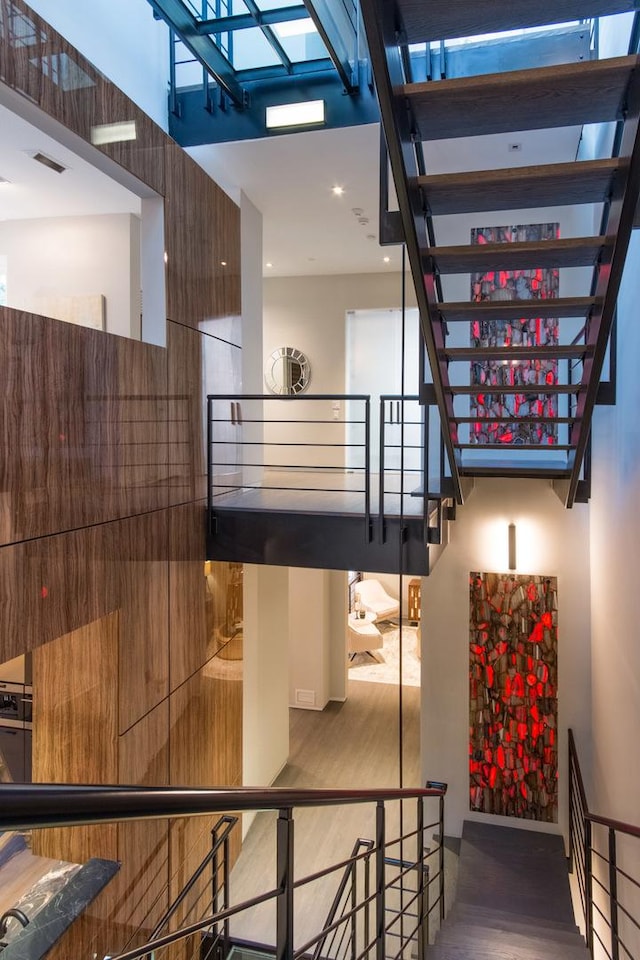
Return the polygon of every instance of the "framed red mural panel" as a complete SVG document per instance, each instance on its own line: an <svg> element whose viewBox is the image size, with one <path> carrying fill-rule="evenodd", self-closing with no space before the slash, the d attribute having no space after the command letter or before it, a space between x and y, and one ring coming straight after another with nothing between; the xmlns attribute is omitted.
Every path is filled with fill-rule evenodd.
<svg viewBox="0 0 640 960"><path fill-rule="evenodd" d="M557 425L547 420L536 422L535 417L553 418L558 416L557 396L544 392L544 386L558 383L558 362L554 360L530 360L502 361L495 359L482 359L471 363L471 385L478 385L478 393L471 397L471 416L475 418L470 437L470 443L514 445L529 444L552 445L557 444ZM559 269L538 268L534 269L491 271L471 274L471 301L545 300L556 299L559 294ZM526 347L559 345L559 320L554 318L523 318L510 320L476 320L471 323L470 342L473 347ZM472 228L471 244L537 242L559 238L559 222ZM522 387L521 393L502 393L501 386ZM494 418L514 417L510 423L497 422Z"/></svg>
<svg viewBox="0 0 640 960"><path fill-rule="evenodd" d="M557 579L553 577L471 572L470 577L470 633L469 656L470 710L469 772L470 778L470 809L481 812L557 823L558 744L557 739Z"/></svg>

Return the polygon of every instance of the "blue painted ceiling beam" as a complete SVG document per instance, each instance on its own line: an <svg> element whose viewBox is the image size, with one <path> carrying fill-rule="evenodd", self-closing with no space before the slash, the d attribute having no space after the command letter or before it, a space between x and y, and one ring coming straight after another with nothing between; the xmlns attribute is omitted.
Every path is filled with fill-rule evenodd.
<svg viewBox="0 0 640 960"><path fill-rule="evenodd" d="M357 32L355 24L348 17L345 6L337 0L304 0L307 9L326 47L330 57L341 79L347 93L354 93L358 86L358 69ZM344 21L345 17L349 21L345 28Z"/></svg>
<svg viewBox="0 0 640 960"><path fill-rule="evenodd" d="M244 90L238 82L232 65L215 44L210 36L200 34L197 20L181 0L148 0L153 9L178 35L184 44L205 67L224 91L237 106L243 107L245 102Z"/></svg>
<svg viewBox="0 0 640 960"><path fill-rule="evenodd" d="M255 16L249 13L235 15L202 21L197 24L197 29L200 34L207 35L230 32L238 30L254 28L258 26L275 24L309 18L308 10L302 5L296 5L265 11L258 11Z"/></svg>

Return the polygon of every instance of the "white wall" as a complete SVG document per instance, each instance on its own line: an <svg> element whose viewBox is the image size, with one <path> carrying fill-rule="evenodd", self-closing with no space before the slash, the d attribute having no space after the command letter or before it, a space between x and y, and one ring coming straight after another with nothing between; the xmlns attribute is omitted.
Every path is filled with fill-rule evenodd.
<svg viewBox="0 0 640 960"><path fill-rule="evenodd" d="M288 593L288 569L284 567L245 564L243 586L244 620L243 752L243 785L265 786L271 784L287 761L289 749L288 682L288 640L289 636Z"/></svg>
<svg viewBox="0 0 640 960"><path fill-rule="evenodd" d="M446 807L447 833L460 836L463 819L478 819L535 829L566 831L567 783L567 727L572 727L579 741L588 741L591 729L590 700L589 507L581 504L567 511L546 480L477 480L475 490L463 507L458 507L456 523L451 524L451 541L432 574L422 580L422 641L423 663L422 718L423 779L445 780L449 785ZM507 525L513 521L517 526L517 572L558 577L559 821L558 827L528 821L469 813L468 756L469 694L468 686L469 602L468 574L472 571L499 572L507 569Z"/></svg>
<svg viewBox="0 0 640 960"><path fill-rule="evenodd" d="M327 704L330 694L330 653L331 645L330 622L330 583L328 571L315 569L289 568L289 702L291 706L321 711Z"/></svg>
<svg viewBox="0 0 640 960"><path fill-rule="evenodd" d="M310 393L346 393L346 311L351 310L397 307L401 305L401 273L386 273L282 278L265 279L264 287L263 367L267 357L279 346L293 346L307 355L311 366ZM298 449L290 454L284 447L277 454L283 458L276 462L308 464L321 462L329 467L343 465L343 452L325 449L320 455L314 448ZM333 419L332 402L321 401L298 406L300 418ZM342 427L325 426L313 428L313 439L319 442L342 442ZM280 403L265 403L266 416L274 419L282 416ZM282 440L281 431L273 426L265 428L265 438L272 441ZM407 286L410 307L416 305L410 282ZM288 438L298 439L287 425ZM303 439L310 441L308 429ZM340 409L340 418L344 419L344 409Z"/></svg>
<svg viewBox="0 0 640 960"><path fill-rule="evenodd" d="M29 0L29 5L161 126L167 130L167 90L169 74L169 36L167 27L163 22L154 20L152 10L147 0L94 0L89 4L84 0Z"/></svg>
<svg viewBox="0 0 640 960"><path fill-rule="evenodd" d="M593 782L589 799L592 809L606 816L635 823L639 821L637 799L640 788L640 767L637 763L637 732L640 714L640 645L638 641L638 626L640 622L640 594L636 574L640 566L640 513L638 509L638 493L640 489L640 384L637 367L640 350L640 331L637 306L640 289L640 237L636 231L633 235L618 302L618 362L616 407L596 407L592 428L593 462L591 512L592 670L593 694Z"/></svg>
<svg viewBox="0 0 640 960"><path fill-rule="evenodd" d="M140 271L139 221L128 213L98 216L42 219L0 222L0 252L7 256L7 304L14 308L36 313L46 313L47 298L103 294L106 298L107 331L118 335L139 337Z"/></svg>

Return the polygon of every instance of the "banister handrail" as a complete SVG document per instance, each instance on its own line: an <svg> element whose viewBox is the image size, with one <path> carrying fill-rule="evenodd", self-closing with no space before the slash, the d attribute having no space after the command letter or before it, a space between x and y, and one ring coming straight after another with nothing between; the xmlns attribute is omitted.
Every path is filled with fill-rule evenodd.
<svg viewBox="0 0 640 960"><path fill-rule="evenodd" d="M569 750L575 767L577 783L584 810L584 818L589 821L640 839L640 826L635 825L596 814L590 811L588 804L574 737L571 729L569 729Z"/></svg>
<svg viewBox="0 0 640 960"><path fill-rule="evenodd" d="M179 787L146 787L121 785L19 784L1 785L2 807L0 814L0 830L30 829L34 827L73 826L111 822L195 816L230 811L269 810L360 803L428 797L443 797L447 786L420 788L377 788L364 790L346 789L305 789L249 787L231 789Z"/></svg>

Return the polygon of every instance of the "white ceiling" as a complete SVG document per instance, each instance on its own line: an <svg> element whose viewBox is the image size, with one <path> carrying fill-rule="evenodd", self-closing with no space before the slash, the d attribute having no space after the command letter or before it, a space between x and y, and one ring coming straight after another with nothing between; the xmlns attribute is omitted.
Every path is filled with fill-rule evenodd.
<svg viewBox="0 0 640 960"><path fill-rule="evenodd" d="M235 200L242 189L263 215L264 276L293 276L380 272L400 269L400 248L378 245L379 124L273 136L262 140L207 145L189 149L192 155ZM0 185L0 220L140 212L140 198L51 137L0 104L0 176L11 182ZM437 141L424 146L428 172L437 173L569 160L575 158L580 136L580 127L550 131L534 131L454 141ZM30 158L38 150L67 166L63 174L53 172ZM342 197L332 194L334 184L345 189ZM508 150L511 143L522 145L516 153Z"/></svg>
<svg viewBox="0 0 640 960"><path fill-rule="evenodd" d="M0 177L10 182L0 184L0 220L9 220L122 213L140 213L140 198L43 132L0 104ZM60 174L33 160L31 155L40 151L68 168Z"/></svg>
<svg viewBox="0 0 640 960"><path fill-rule="evenodd" d="M352 127L276 136L259 140L198 146L187 151L236 201L241 189L263 214L264 276L291 276L369 272L400 269L400 248L381 248L378 243L379 124ZM578 147L580 127L548 131L532 131L451 141L436 141L425 145L425 159L429 174L573 160ZM340 198L331 194L333 185L343 186L345 193ZM522 148L514 152L508 148L513 142ZM361 225L359 217L367 217L369 222Z"/></svg>

